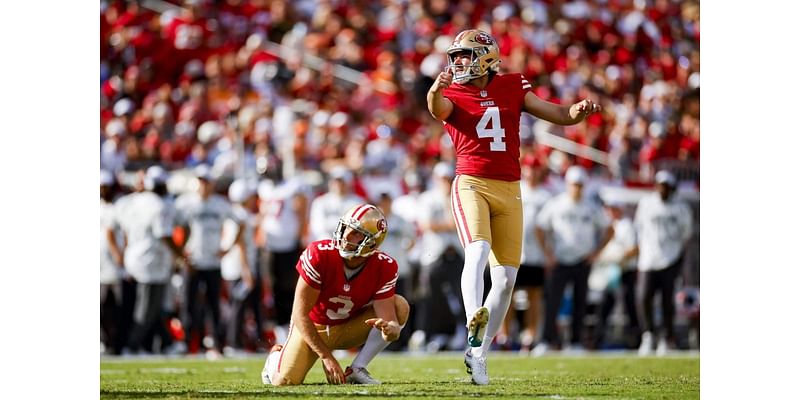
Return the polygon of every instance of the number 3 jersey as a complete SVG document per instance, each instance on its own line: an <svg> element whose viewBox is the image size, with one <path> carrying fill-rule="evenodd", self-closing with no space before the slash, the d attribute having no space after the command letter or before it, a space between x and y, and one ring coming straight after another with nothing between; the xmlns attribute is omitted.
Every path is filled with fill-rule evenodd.
<svg viewBox="0 0 800 400"><path fill-rule="evenodd" d="M308 285L321 291L319 297L309 316L314 323L321 325L336 325L344 323L361 312L374 301L389 298L394 295L398 274L397 261L384 253L378 251L369 257L362 269L348 279L345 273L344 259L340 256L332 239L311 242L301 255L296 267L299 275Z"/></svg>
<svg viewBox="0 0 800 400"><path fill-rule="evenodd" d="M484 90L469 84L465 85L454 83L443 91L444 97L450 99L454 106L453 111L444 122L446 129L453 141L457 155L456 173L506 181L520 181L520 146L519 127L525 96L532 86L523 75L518 73L510 74L495 74Z"/></svg>

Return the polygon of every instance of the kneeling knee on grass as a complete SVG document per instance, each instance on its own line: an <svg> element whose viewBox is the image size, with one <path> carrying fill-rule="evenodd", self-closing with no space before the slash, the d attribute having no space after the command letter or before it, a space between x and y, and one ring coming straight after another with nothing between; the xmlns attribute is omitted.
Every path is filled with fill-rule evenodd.
<svg viewBox="0 0 800 400"><path fill-rule="evenodd" d="M407 300L403 296L395 295L394 300L395 312L398 324L402 326L407 322L410 312L410 306ZM292 375L298 375L297 374L298 370L294 370L295 374L288 370L285 371L276 372L271 382L270 383L274 386L288 386L302 384L303 380L292 379ZM289 362L289 366L295 363ZM366 336L362 339L366 341ZM273 362L278 360L272 360Z"/></svg>

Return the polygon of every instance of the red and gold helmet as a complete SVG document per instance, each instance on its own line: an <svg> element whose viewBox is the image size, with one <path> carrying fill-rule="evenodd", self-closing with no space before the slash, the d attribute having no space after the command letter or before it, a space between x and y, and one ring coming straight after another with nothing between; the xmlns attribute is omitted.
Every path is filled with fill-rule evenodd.
<svg viewBox="0 0 800 400"><path fill-rule="evenodd" d="M375 206L370 204L362 204L352 208L341 217L334 233L334 242L340 254L343 258L350 259L354 257L365 257L374 253L385 239L387 231L387 226L386 219L382 212ZM364 238L358 243L349 243L345 237L345 232L348 227L363 234ZM356 250L348 250L348 244L357 245Z"/></svg>
<svg viewBox="0 0 800 400"><path fill-rule="evenodd" d="M495 39L487 33L480 30L472 29L460 32L455 38L453 42L447 50L448 60L447 70L452 73L454 82L459 83L464 83L468 81L486 75L490 70L495 70L500 62L499 48ZM467 65L456 65L454 56L463 51L469 51L471 54L471 63Z"/></svg>

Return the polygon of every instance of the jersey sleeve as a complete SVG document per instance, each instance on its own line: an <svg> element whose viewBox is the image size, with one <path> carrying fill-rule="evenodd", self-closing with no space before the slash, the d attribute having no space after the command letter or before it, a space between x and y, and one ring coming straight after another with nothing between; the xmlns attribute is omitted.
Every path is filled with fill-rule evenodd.
<svg viewBox="0 0 800 400"><path fill-rule="evenodd" d="M379 300L390 298L395 295L396 285L398 277L398 266L396 260L384 253L378 253L378 258L381 270L385 272L381 276L381 286L375 293L374 299Z"/></svg>
<svg viewBox="0 0 800 400"><path fill-rule="evenodd" d="M303 252L300 257L296 266L299 275L308 285L317 290L321 290L322 276L322 262L320 253L317 251L316 242L312 242Z"/></svg>
<svg viewBox="0 0 800 400"><path fill-rule="evenodd" d="M521 86L520 85L522 96L524 97L527 93L528 92L532 92L533 90L532 84L530 82L523 74L518 74L520 78L520 82Z"/></svg>

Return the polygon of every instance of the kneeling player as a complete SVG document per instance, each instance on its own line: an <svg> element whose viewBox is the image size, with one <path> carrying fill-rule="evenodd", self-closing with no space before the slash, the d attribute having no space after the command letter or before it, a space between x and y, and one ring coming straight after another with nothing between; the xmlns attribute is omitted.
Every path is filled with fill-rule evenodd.
<svg viewBox="0 0 800 400"><path fill-rule="evenodd" d="M297 283L289 333L285 345L276 345L268 356L262 372L262 382L276 386L301 384L317 358L321 358L325 374L329 383L381 384L366 371L367 364L392 341L397 340L409 314L409 305L404 298L395 294L398 267L395 259L377 250L387 233L386 218L374 205L362 204L351 209L341 218L334 234L334 238L310 243L301 256L296 267L300 276ZM350 367L343 371L331 350L353 348L364 344Z"/></svg>

